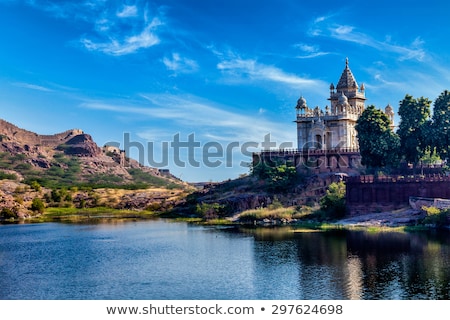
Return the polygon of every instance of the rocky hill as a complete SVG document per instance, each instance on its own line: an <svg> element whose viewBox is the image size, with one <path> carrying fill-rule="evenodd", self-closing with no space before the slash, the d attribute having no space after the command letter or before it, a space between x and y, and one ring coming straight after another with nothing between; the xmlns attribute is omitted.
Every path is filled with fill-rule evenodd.
<svg viewBox="0 0 450 320"><path fill-rule="evenodd" d="M275 205L287 208L292 207L300 208L307 207L317 207L320 199L325 195L328 187L333 182L342 181L343 177L333 173L323 174L297 175L291 183L280 188L274 189L272 184L266 180L252 175L241 177L237 179L216 183L205 184L201 189L194 192L188 196L186 201L177 206L175 211L179 214L184 216L189 215L199 216L206 219L227 218L233 217L245 211L270 207Z"/></svg>
<svg viewBox="0 0 450 320"><path fill-rule="evenodd" d="M93 140L91 136L78 129L74 129L52 135L42 135L28 131L4 120L0 119L0 211L21 217L33 214L30 210L33 199L40 198L46 206L53 205L95 206L102 205L117 208L139 209L154 208L162 208L177 203L176 194L181 199L186 190L191 190L190 186L166 172L161 173L158 169L144 166L126 156L124 152L115 147L107 146L100 148ZM63 190L65 199L59 199L55 194ZM111 189L122 189L127 191L119 192L110 192Z"/></svg>
<svg viewBox="0 0 450 320"><path fill-rule="evenodd" d="M6 121L0 119L0 152L6 153L23 163L28 164L34 169L44 171L40 169L49 169L56 166L64 168L64 165L57 159L68 158L66 159L74 158L79 161L81 171L79 177L83 181L89 181L89 175L96 174L108 174L121 176L125 181L133 179L127 169L132 168L139 168L158 177L159 173L158 169L143 167L137 162L128 158L126 163L121 162L120 156L126 157L118 152L116 154L109 152L105 152L95 143L90 135L85 133L79 129L74 129L52 135L40 135L20 128ZM16 164L12 168L4 165L2 169L17 169L19 174L25 166Z"/></svg>

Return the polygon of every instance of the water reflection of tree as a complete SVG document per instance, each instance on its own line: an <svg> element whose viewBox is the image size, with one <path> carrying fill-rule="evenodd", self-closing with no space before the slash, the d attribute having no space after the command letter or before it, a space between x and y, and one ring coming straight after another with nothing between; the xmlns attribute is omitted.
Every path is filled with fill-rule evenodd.
<svg viewBox="0 0 450 320"><path fill-rule="evenodd" d="M349 293L348 286L348 277L347 258L346 235L344 232L329 232L321 233L302 233L297 236L297 257L301 266L299 273L299 280L298 284L301 295L300 299L348 299L353 295Z"/></svg>
<svg viewBox="0 0 450 320"><path fill-rule="evenodd" d="M299 299L450 299L450 238L448 234L434 234L389 232L373 233L354 231L346 231L290 233L271 232L267 230L263 233L254 233L255 241L255 256L256 268L266 277L257 279L269 287L268 291L278 298L281 290L286 294L281 298ZM279 280L276 285L269 278Z"/></svg>
<svg viewBox="0 0 450 320"><path fill-rule="evenodd" d="M362 263L364 293L362 299L449 299L450 264L449 245L444 243L425 234L351 232L347 235L347 245L349 254L358 256Z"/></svg>

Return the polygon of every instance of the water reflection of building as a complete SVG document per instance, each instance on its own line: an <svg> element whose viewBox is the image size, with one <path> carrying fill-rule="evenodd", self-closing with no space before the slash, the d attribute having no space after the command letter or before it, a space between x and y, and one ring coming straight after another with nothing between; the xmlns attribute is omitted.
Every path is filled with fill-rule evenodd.
<svg viewBox="0 0 450 320"><path fill-rule="evenodd" d="M450 280L450 241L446 233L443 238L434 238L429 235L394 232L385 233L351 232L304 232L282 234L276 231L271 236L271 229L265 229L263 234L255 234L254 251L254 280L258 287L263 287L266 295L262 298L281 299L320 300L325 299L341 300L359 299L450 299L450 292L447 287Z"/></svg>
<svg viewBox="0 0 450 320"><path fill-rule="evenodd" d="M254 235L258 239L255 243L255 274L258 285L267 287L265 294L275 299L292 299L311 300L334 299L361 299L363 286L361 262L357 256L348 257L347 243L345 234L327 233L328 234L311 232L295 234L284 231L284 239L275 229L272 234L269 228L261 235Z"/></svg>

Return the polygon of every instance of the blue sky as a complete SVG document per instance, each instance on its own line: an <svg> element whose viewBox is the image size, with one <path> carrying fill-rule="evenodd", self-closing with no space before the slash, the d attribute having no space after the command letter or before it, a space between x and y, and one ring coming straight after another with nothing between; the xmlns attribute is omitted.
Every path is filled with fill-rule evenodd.
<svg viewBox="0 0 450 320"><path fill-rule="evenodd" d="M330 82L336 84L348 58L351 70L359 84L365 83L367 102L383 109L389 102L395 109L406 94L428 97L433 100L445 89L450 89L450 34L447 27L450 5L448 1L361 1L239 0L217 1L195 0L117 1L95 0L64 1L38 0L0 0L0 117L36 133L51 134L77 127L90 134L99 145L114 141L124 148L127 139L130 155L149 164L149 158L163 163L164 143L168 146L168 168L177 176L187 181L221 181L249 171L240 162L249 160L248 153L259 150L266 134L270 134L271 141L296 145L295 104L301 94L305 97L309 105L326 107ZM193 149L181 148L180 158L175 160L173 142L178 138L181 142L196 141ZM204 151L208 152L209 164L204 161ZM143 153L136 146L137 142L145 147Z"/></svg>

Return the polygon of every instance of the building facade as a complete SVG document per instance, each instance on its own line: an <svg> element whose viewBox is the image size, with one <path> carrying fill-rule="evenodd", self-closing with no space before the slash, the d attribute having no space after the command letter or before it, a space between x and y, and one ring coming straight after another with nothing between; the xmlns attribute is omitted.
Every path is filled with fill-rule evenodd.
<svg viewBox="0 0 450 320"><path fill-rule="evenodd" d="M268 163L275 163L282 161L293 163L299 172L331 173L342 172L357 175L361 166L358 140L355 127L358 119L364 111L366 98L364 83L359 86L349 66L347 58L345 67L336 86L330 84L330 95L328 99L330 103L323 109L319 107L310 108L303 96L298 99L296 107L297 141L297 149L266 150L252 154L254 165L261 162ZM391 121L391 128L394 129L394 115L393 108L389 105L385 108L385 112Z"/></svg>
<svg viewBox="0 0 450 320"><path fill-rule="evenodd" d="M357 121L359 117L365 109L365 88L363 83L359 86L349 66L347 58L346 64L344 69L336 86L332 83L330 86L330 106L326 105L325 110L317 106L311 109L307 104L305 98L301 97L298 99L296 107L296 114L298 150L329 150L350 149L357 150L359 149L355 127ZM389 104L385 110L393 125L394 114L392 108Z"/></svg>

